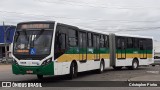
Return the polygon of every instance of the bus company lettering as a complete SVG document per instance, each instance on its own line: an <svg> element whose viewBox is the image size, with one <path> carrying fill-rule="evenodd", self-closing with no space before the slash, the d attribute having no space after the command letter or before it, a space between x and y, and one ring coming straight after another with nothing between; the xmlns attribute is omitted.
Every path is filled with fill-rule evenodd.
<svg viewBox="0 0 160 90"><path fill-rule="evenodd" d="M12 85L12 87L42 87L41 83L17 83L13 82Z"/></svg>

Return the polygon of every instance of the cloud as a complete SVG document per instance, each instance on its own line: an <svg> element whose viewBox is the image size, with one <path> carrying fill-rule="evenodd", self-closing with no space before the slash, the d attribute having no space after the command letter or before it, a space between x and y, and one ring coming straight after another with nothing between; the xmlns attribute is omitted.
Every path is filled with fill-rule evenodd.
<svg viewBox="0 0 160 90"><path fill-rule="evenodd" d="M12 24L16 25L19 22L25 21L42 20L55 20L64 23L72 25L75 25L83 28L87 28L97 30L112 32L118 31L122 33L134 33L132 32L119 31L122 30L128 30L134 28L140 28L144 30L136 33L134 34L140 34L153 36L154 34L160 32L157 30L151 33L150 32L149 30L145 31L145 29L143 28L150 27L159 27L160 25L160 5L160 1L158 0L86 0L78 0L80 1L72 0L1 0L0 7L0 17L1 17L0 22L1 24L3 20L4 21L8 24ZM6 12L3 11L8 11Z"/></svg>

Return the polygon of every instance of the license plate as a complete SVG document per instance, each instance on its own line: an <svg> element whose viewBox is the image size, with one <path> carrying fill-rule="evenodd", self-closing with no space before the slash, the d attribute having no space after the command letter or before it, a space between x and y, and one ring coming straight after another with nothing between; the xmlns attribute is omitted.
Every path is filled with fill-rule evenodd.
<svg viewBox="0 0 160 90"><path fill-rule="evenodd" d="M27 71L26 72L26 73L31 74L34 72L30 70L29 70Z"/></svg>

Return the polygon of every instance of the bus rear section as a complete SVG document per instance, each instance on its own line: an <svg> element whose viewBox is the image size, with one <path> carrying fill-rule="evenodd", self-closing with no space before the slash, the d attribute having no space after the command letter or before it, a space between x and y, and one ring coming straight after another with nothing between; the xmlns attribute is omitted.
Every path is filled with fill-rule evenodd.
<svg viewBox="0 0 160 90"><path fill-rule="evenodd" d="M111 48L111 57L110 57L112 64L111 62L111 67L112 65L114 69L120 69L124 66L130 69L137 69L139 66L144 65L151 65L149 64L153 63L153 39L150 37L135 36L129 35L114 34L110 34L111 45L110 50Z"/></svg>

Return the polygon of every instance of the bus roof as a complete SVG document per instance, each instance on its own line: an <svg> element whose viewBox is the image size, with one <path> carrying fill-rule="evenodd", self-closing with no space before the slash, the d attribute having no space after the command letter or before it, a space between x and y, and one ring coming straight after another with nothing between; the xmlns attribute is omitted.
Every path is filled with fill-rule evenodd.
<svg viewBox="0 0 160 90"><path fill-rule="evenodd" d="M81 29L81 27L74 26L62 23L57 23L62 25L65 26L70 27L81 30L82 31L86 31L96 33L109 35L109 33L101 31L95 30L85 29Z"/></svg>
<svg viewBox="0 0 160 90"><path fill-rule="evenodd" d="M30 24L35 23L55 23L55 21L29 21L25 22L21 22L16 25L21 24L29 24L32 23Z"/></svg>
<svg viewBox="0 0 160 90"><path fill-rule="evenodd" d="M126 34L114 33L116 36L120 36L129 37L142 38L148 38L153 39L153 37L149 36L144 36L136 35Z"/></svg>
<svg viewBox="0 0 160 90"><path fill-rule="evenodd" d="M30 24L35 23L55 23L60 24L65 26L70 27L84 31L86 31L96 33L109 35L111 33L100 31L101 30L97 30L83 29L79 28L79 27L66 24L62 23L59 23L55 21L30 21L26 22L21 22L17 24L27 24L32 23ZM122 36L131 37L144 38L148 38L153 39L153 37L147 36L133 35L129 34L125 34L113 33L117 36Z"/></svg>

